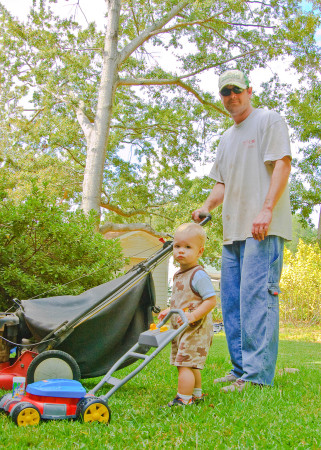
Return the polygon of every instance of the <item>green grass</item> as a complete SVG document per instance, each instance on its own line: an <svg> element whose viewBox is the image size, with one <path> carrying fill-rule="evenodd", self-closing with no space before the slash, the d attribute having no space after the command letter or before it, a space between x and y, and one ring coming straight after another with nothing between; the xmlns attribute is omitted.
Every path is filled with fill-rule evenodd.
<svg viewBox="0 0 321 450"><path fill-rule="evenodd" d="M291 324L286 324L284 327L281 323L280 332L280 338L286 340L290 340L310 342L317 342L321 343L321 324L315 325L308 324L302 323L293 323Z"/></svg>
<svg viewBox="0 0 321 450"><path fill-rule="evenodd" d="M225 336L221 333L214 336L214 342L203 375L203 388L210 396L204 404L183 408L175 408L159 409L175 396L177 381L176 369L168 365L169 349L168 347L141 372L120 389L110 398L111 422L108 426L96 423L90 424L82 424L77 421L46 421L35 427L19 428L4 414L0 414L0 448L19 449L35 448L54 449L147 449L293 449L321 449L321 343L281 340L274 388L259 389L251 386L241 393L222 394L218 386L212 383L213 378L225 374L230 368ZM280 375L279 370L285 368L298 368L299 372ZM89 389L96 384L97 379L84 380L85 387ZM126 373L128 368L121 372Z"/></svg>

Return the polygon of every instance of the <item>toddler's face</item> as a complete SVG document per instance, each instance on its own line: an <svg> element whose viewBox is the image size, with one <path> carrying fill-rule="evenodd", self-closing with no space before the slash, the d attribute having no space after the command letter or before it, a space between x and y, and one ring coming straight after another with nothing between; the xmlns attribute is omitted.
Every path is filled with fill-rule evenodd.
<svg viewBox="0 0 321 450"><path fill-rule="evenodd" d="M173 246L173 254L174 258L180 265L181 269L186 270L196 265L199 257L201 256L204 250L200 243L200 239L197 235L190 233L183 232L185 233L176 233L174 237Z"/></svg>

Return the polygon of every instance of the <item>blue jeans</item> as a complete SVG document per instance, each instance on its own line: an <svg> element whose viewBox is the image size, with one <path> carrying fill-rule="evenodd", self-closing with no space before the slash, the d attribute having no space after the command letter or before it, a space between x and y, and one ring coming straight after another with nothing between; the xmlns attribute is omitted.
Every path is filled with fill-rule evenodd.
<svg viewBox="0 0 321 450"><path fill-rule="evenodd" d="M231 373L243 380L261 384L272 385L273 381L278 350L279 318L279 305L278 301L279 287L279 282L281 275L283 260L284 239L277 236L267 236L264 240L259 242L253 238L248 238L243 241L236 241L232 244L223 246L221 278L221 298L224 326L230 355L233 366Z"/></svg>

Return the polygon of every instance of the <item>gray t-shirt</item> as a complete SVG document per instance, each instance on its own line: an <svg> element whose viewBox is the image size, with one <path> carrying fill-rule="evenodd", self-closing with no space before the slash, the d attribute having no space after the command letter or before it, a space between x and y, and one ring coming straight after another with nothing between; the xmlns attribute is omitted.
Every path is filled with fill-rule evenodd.
<svg viewBox="0 0 321 450"><path fill-rule="evenodd" d="M286 124L279 114L273 111L261 109L254 109L250 115L240 124L235 124L224 133L218 147L216 159L210 172L209 176L218 182L224 183L225 187L223 206L223 244L229 244L235 241L244 240L248 237L252 237L252 224L262 207L268 191L273 170L272 162L291 154L288 130ZM292 229L291 214L288 185L273 210L273 215L268 234L282 237L288 240L292 240Z"/></svg>

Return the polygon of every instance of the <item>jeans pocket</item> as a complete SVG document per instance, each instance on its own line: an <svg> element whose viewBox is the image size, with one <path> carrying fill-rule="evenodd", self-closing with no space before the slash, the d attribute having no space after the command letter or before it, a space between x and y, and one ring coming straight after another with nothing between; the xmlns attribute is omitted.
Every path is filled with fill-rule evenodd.
<svg viewBox="0 0 321 450"><path fill-rule="evenodd" d="M270 295L269 294L268 306L273 306L277 304L278 302L278 295L279 295L281 291L280 289L279 282L281 274L282 266L282 258L279 257L271 263L269 267L268 279L267 288Z"/></svg>
<svg viewBox="0 0 321 450"><path fill-rule="evenodd" d="M268 283L268 294L269 292L268 299L268 308L277 307L278 305L278 294L280 293L280 289L278 284L274 283Z"/></svg>
<svg viewBox="0 0 321 450"><path fill-rule="evenodd" d="M274 284L278 286L281 275L283 259L280 255L269 265L268 278L268 284Z"/></svg>
<svg viewBox="0 0 321 450"><path fill-rule="evenodd" d="M277 296L281 291L278 283L268 283L268 289L269 293L273 296Z"/></svg>

